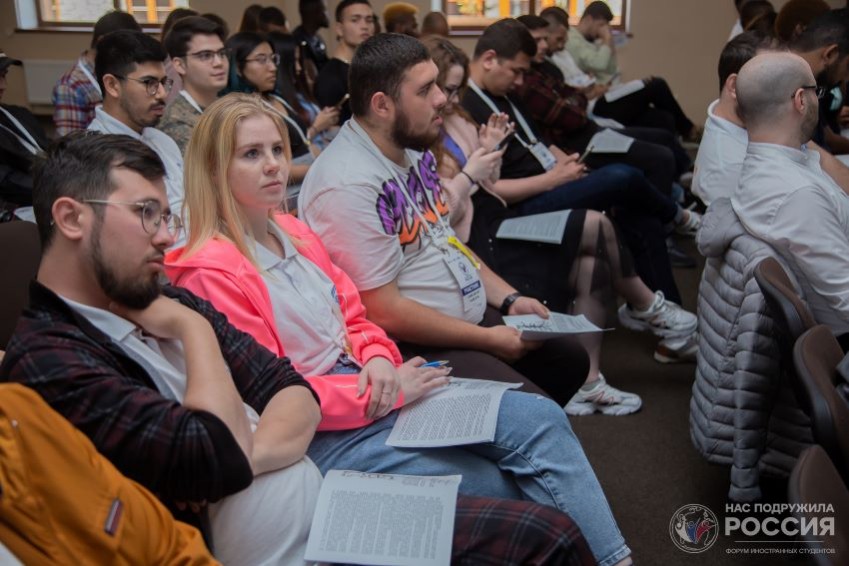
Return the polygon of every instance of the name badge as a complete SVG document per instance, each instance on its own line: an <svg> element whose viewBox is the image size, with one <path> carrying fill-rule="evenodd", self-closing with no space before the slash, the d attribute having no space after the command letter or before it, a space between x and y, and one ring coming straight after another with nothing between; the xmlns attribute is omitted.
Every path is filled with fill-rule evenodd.
<svg viewBox="0 0 849 566"><path fill-rule="evenodd" d="M478 271L468 258L451 245L443 251L443 257L447 265L458 285L462 295L464 311L469 312L479 308L485 303L485 297Z"/></svg>
<svg viewBox="0 0 849 566"><path fill-rule="evenodd" d="M556 164L556 158L552 152L541 142L537 142L528 148L534 156L546 171L550 171Z"/></svg>

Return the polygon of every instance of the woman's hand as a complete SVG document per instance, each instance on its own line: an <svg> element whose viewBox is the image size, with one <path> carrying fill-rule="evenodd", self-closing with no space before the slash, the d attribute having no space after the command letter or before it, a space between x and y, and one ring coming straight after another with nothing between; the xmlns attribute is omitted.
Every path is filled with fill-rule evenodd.
<svg viewBox="0 0 849 566"><path fill-rule="evenodd" d="M479 139L480 145L488 151L492 151L501 141L515 129L515 125L509 121L509 116L505 113L494 113L490 115L487 124L481 125L479 132Z"/></svg>
<svg viewBox="0 0 849 566"><path fill-rule="evenodd" d="M335 107L325 107L317 115L311 126L314 136L336 125L339 120L340 110Z"/></svg>
<svg viewBox="0 0 849 566"><path fill-rule="evenodd" d="M451 367L422 367L426 362L422 357L416 357L404 363L398 370L400 375L401 387L404 394L404 404L408 405L434 389L447 385L451 378L447 375L451 372Z"/></svg>
<svg viewBox="0 0 849 566"><path fill-rule="evenodd" d="M476 182L497 178L500 173L501 162L504 150L496 151L489 151L482 147L476 150L469 156L466 164L462 170Z"/></svg>
<svg viewBox="0 0 849 566"><path fill-rule="evenodd" d="M366 363L359 374L358 387L358 397L362 397L366 391L368 383L371 383L371 393L365 416L370 419L377 419L381 418L390 412L397 402L398 394L401 389L401 384L399 374L391 361L381 357L374 357Z"/></svg>

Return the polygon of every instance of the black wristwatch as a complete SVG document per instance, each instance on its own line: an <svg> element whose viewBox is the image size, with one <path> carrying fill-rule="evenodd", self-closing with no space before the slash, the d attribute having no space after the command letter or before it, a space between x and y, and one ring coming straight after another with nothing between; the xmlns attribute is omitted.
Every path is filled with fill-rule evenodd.
<svg viewBox="0 0 849 566"><path fill-rule="evenodd" d="M522 297L522 294L518 292L514 292L507 296L503 301L500 307L500 312L504 315L508 315L510 307L512 306L515 301Z"/></svg>

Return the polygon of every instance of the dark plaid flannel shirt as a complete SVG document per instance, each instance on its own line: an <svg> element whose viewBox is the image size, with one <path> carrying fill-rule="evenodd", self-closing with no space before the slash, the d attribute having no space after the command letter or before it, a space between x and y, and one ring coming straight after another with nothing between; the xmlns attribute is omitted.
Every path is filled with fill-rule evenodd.
<svg viewBox="0 0 849 566"><path fill-rule="evenodd" d="M516 92L529 116L541 129L546 142L561 145L562 138L585 127L588 121L586 97L575 89L532 66L524 75L523 82Z"/></svg>
<svg viewBox="0 0 849 566"><path fill-rule="evenodd" d="M37 391L51 407L61 414L90 438L98 450L125 475L147 487L167 503L178 501L215 501L245 488L251 483L253 476L250 464L226 425L210 412L189 409L161 395L145 370L124 353L121 347L70 308L61 298L39 283L33 282L30 288L30 305L20 318L0 368L0 381L21 383ZM165 286L162 293L203 315L211 324L237 389L245 402L260 414L275 394L284 388L298 385L313 390L285 358L278 358L248 335L236 329L208 302L183 289Z"/></svg>

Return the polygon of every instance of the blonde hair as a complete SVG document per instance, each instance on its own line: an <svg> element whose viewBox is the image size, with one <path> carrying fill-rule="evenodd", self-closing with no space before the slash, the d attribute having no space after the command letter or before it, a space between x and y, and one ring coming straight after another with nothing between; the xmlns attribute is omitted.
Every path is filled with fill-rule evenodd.
<svg viewBox="0 0 849 566"><path fill-rule="evenodd" d="M184 188L185 192L184 215L188 212L188 239L183 257L188 258L199 250L211 238L221 238L230 241L256 267L257 263L246 233L245 219L227 181L229 166L235 150L237 129L240 122L246 118L261 115L268 116L276 126L284 142L284 153L287 161L291 161L291 151L287 129L280 116L262 100L258 94L231 93L217 100L205 109L194 129L186 150L184 165ZM269 210L269 219L275 211Z"/></svg>

